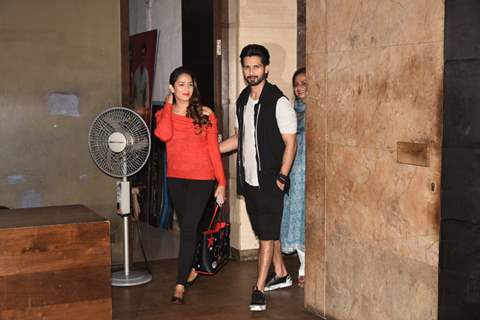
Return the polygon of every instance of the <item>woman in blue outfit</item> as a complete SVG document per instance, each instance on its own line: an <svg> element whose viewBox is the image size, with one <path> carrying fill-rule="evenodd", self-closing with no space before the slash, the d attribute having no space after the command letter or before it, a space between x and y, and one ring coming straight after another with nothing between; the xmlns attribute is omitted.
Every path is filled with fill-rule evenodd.
<svg viewBox="0 0 480 320"><path fill-rule="evenodd" d="M284 199L284 207L281 230L281 242L282 252L287 253L293 253L296 251L300 261L300 267L298 273L298 285L303 287L305 272L305 190L305 101L307 85L306 80L306 72L305 68L300 68L294 74L292 79L295 98L294 106L297 116L297 151L293 166L290 172L290 189L288 194Z"/></svg>

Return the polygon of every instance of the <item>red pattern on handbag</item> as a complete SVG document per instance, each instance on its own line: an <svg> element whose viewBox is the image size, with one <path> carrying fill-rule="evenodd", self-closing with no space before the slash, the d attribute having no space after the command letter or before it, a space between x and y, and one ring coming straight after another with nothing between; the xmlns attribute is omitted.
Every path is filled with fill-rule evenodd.
<svg viewBox="0 0 480 320"><path fill-rule="evenodd" d="M208 275L213 275L227 263L230 253L230 223L224 221L220 206L217 203L213 215L207 230L203 231L201 238L197 245L195 261L195 268L198 273Z"/></svg>

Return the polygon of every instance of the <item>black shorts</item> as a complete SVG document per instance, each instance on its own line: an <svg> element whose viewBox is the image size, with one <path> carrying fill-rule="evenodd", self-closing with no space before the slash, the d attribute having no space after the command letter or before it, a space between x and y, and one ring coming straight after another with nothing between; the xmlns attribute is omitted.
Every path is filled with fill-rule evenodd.
<svg viewBox="0 0 480 320"><path fill-rule="evenodd" d="M261 240L279 240L283 210L283 205L284 193L275 185L273 189L268 188L268 189L251 186L245 183L244 198L245 196L246 208L251 224L256 236Z"/></svg>

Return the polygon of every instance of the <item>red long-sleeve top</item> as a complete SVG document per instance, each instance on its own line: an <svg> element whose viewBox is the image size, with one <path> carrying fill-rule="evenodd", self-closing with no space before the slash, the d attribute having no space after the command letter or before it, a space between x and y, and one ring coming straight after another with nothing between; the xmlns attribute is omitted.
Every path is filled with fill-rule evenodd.
<svg viewBox="0 0 480 320"><path fill-rule="evenodd" d="M179 178L197 180L217 180L219 185L225 186L226 182L218 144L218 135L217 120L213 112L209 116L211 126L207 126L199 133L196 132L192 119L172 112L173 104L165 103L164 107L156 113L156 127L154 134L161 140L166 142L167 154L167 177Z"/></svg>

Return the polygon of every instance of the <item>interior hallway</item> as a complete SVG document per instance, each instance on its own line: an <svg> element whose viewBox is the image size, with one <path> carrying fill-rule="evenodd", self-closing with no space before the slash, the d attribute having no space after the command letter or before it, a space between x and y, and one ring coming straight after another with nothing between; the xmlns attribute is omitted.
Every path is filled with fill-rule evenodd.
<svg viewBox="0 0 480 320"><path fill-rule="evenodd" d="M256 261L230 261L216 276L199 278L186 294L186 304L182 306L171 304L170 299L175 281L177 259L155 261L151 266L154 279L151 283L141 286L126 288L112 287L113 320L151 320L155 319L170 320L196 319L201 320L207 319L212 320L268 319L303 320L318 318L303 309L303 289L296 286L267 293L267 312L250 312L248 308L251 290L256 274ZM286 258L287 268L292 272L298 270L298 264L296 256Z"/></svg>

